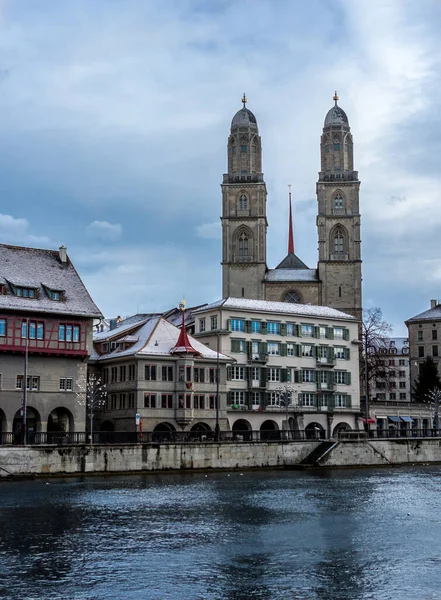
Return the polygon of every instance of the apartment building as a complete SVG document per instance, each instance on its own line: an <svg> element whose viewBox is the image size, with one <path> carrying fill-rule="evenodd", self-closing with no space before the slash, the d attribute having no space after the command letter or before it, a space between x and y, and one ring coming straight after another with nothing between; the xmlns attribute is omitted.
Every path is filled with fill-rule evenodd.
<svg viewBox="0 0 441 600"><path fill-rule="evenodd" d="M296 430L331 436L342 430L362 428L360 409L358 321L353 317L334 309L326 307L240 298L226 298L195 311L195 337L208 346L235 360L227 369L227 413L229 426L235 433L256 430L277 432L283 429Z"/></svg>

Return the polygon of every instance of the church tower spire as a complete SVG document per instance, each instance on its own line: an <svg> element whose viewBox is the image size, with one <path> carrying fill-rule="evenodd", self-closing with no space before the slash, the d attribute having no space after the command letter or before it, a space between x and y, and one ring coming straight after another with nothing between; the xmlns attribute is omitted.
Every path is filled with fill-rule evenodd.
<svg viewBox="0 0 441 600"><path fill-rule="evenodd" d="M338 103L339 97L335 91L334 104L326 115L321 140L321 168L317 185L318 214L317 221L319 248L319 278L321 282L321 304L334 307L360 318L362 310L361 281L361 250L360 227L359 194L360 182L358 178L358 172L354 170L353 151L353 141L347 115Z"/></svg>
<svg viewBox="0 0 441 600"><path fill-rule="evenodd" d="M291 184L288 185L289 191L289 222L288 243L288 254L294 254L294 239L293 232L292 211L292 207L291 188Z"/></svg>
<svg viewBox="0 0 441 600"><path fill-rule="evenodd" d="M254 299L264 299L264 279L266 271L267 231L266 203L267 193L262 168L262 150L256 117L246 106L247 99L244 93L242 100L243 106L233 117L228 142L228 172L223 176L222 193L222 297L244 297Z"/></svg>

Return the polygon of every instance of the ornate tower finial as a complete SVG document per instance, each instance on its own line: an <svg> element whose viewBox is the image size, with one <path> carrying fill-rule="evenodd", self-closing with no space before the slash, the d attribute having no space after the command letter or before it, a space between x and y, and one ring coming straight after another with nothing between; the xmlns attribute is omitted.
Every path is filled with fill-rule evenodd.
<svg viewBox="0 0 441 600"><path fill-rule="evenodd" d="M244 92L242 100L243 106L244 109L246 107L247 99L245 93Z"/></svg>
<svg viewBox="0 0 441 600"><path fill-rule="evenodd" d="M183 299L179 305L179 309L183 312L185 311L186 301Z"/></svg>
<svg viewBox="0 0 441 600"><path fill-rule="evenodd" d="M339 101L339 97L336 90L335 93L333 97L333 101L334 99L336 106L337 104L338 99Z"/></svg>
<svg viewBox="0 0 441 600"><path fill-rule="evenodd" d="M288 184L289 192L289 222L288 243L288 254L294 254L294 240L293 233L292 212L291 187L291 184Z"/></svg>

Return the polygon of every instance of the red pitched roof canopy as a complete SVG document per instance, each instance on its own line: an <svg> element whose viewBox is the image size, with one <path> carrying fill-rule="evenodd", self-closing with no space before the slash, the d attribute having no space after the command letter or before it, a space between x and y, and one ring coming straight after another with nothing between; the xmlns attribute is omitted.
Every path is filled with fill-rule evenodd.
<svg viewBox="0 0 441 600"><path fill-rule="evenodd" d="M192 347L188 337L185 325L185 320L184 316L185 310L185 306L184 301L180 306L182 313L182 321L180 333L176 344L170 351L171 354L186 354L184 353L190 354L199 355L199 352Z"/></svg>

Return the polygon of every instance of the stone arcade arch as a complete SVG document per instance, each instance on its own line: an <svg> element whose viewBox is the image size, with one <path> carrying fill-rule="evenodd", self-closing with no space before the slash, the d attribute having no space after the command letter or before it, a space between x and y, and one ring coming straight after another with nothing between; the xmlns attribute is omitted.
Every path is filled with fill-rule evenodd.
<svg viewBox="0 0 441 600"><path fill-rule="evenodd" d="M247 420L243 419L239 419L233 423L232 427L233 437L241 439L245 441L252 441L252 428L250 424Z"/></svg>
<svg viewBox="0 0 441 600"><path fill-rule="evenodd" d="M47 426L47 432L70 432L74 431L74 418L71 411L64 407L57 407L56 409L52 410L48 417Z"/></svg>
<svg viewBox="0 0 441 600"><path fill-rule="evenodd" d="M267 420L262 423L260 430L260 441L280 440L280 432L278 424L272 420Z"/></svg>
<svg viewBox="0 0 441 600"><path fill-rule="evenodd" d="M27 417L26 421L27 429L27 439L28 443L34 443L36 436L41 430L41 417L39 413L35 408L28 406L27 409ZM13 435L14 443L22 443L24 434L23 427L23 418L19 409L14 415L13 424Z"/></svg>
<svg viewBox="0 0 441 600"><path fill-rule="evenodd" d="M152 436L152 441L157 442L168 441L172 441L174 437L174 433L176 432L176 429L171 423L165 422L160 423L154 428Z"/></svg>
<svg viewBox="0 0 441 600"><path fill-rule="evenodd" d="M305 435L307 439L324 439L325 437L325 431L323 427L323 426L316 422L312 422L305 427Z"/></svg>
<svg viewBox="0 0 441 600"><path fill-rule="evenodd" d="M342 422L337 424L334 428L333 433L333 437L338 438L340 433L346 431L350 431L352 430L351 426L347 423L346 422Z"/></svg>

